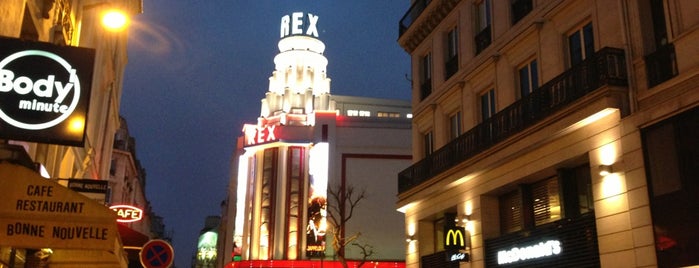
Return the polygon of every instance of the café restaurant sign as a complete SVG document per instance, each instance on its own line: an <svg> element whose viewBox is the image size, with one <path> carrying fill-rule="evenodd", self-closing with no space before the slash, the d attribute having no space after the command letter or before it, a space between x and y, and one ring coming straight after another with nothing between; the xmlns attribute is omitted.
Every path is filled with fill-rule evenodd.
<svg viewBox="0 0 699 268"><path fill-rule="evenodd" d="M65 46L58 46L48 43L26 41L9 38L0 38L0 138L76 146L83 146L84 137L93 73L95 53L94 49Z"/></svg>
<svg viewBox="0 0 699 268"><path fill-rule="evenodd" d="M50 248L73 249L113 250L116 237L118 233L116 221L116 213L102 205L51 180L42 177L34 171L22 166L6 163L0 163L0 246L7 246L19 248Z"/></svg>

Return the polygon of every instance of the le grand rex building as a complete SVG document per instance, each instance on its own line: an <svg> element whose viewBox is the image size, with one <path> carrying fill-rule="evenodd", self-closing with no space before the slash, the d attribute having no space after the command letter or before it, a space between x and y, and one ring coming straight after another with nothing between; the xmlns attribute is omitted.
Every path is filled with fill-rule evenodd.
<svg viewBox="0 0 699 268"><path fill-rule="evenodd" d="M330 80L325 72L329 61L323 54L326 46L318 37L319 15L311 13L295 12L281 17L279 52L274 59L275 69L270 77L268 90L261 102L260 115L255 123L244 125L242 134L238 139L229 192L228 207L222 221L225 230L220 233L220 244L225 248L221 258L229 265L261 265L265 267L319 267L323 261L329 266L341 254L353 261L363 259L359 247L346 245L342 253L334 252L329 208L341 206L329 193L333 190L355 188L355 194L364 189L367 195L354 209L353 216L342 231L348 237L361 232L358 243L372 246L375 253L367 259L373 267L402 267L404 254L403 216L392 207L396 199L395 174L410 164L410 101L348 96L330 95ZM350 214L350 205L346 205L346 210L343 216Z"/></svg>
<svg viewBox="0 0 699 268"><path fill-rule="evenodd" d="M413 164L398 174L398 209L405 213L406 251L406 267L686 267L699 265L699 174L699 107L699 2L692 0L645 0L627 1L605 0L414 0L400 22L398 43L412 58Z"/></svg>

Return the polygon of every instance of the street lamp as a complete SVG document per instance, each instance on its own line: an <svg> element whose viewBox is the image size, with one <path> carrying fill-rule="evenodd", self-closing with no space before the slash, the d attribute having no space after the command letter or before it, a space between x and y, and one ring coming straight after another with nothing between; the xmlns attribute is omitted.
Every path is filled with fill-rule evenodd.
<svg viewBox="0 0 699 268"><path fill-rule="evenodd" d="M128 17L122 10L115 9L111 9L106 11L102 14L102 18L101 20L102 24L107 30L114 31L120 31L126 28L129 22Z"/></svg>

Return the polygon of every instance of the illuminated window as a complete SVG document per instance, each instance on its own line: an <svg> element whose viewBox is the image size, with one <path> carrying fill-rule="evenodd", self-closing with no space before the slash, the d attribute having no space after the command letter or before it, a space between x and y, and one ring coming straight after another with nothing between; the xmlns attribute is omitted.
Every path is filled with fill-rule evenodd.
<svg viewBox="0 0 699 268"><path fill-rule="evenodd" d="M390 112L377 112L377 116L380 117L396 118L400 118L400 113Z"/></svg>
<svg viewBox="0 0 699 268"><path fill-rule="evenodd" d="M357 110L347 110L347 116L359 116L359 111Z"/></svg>
<svg viewBox="0 0 699 268"><path fill-rule="evenodd" d="M260 224L259 228L260 236L260 259L268 259L271 255L272 245L274 230L274 206L276 182L277 171L277 162L278 148L264 149L263 158L262 183L260 191L260 199L261 203L260 210Z"/></svg>
<svg viewBox="0 0 699 268"><path fill-rule="evenodd" d="M286 210L287 215L286 230L285 232L286 250L285 254L287 259L297 259L301 254L301 239L304 237L302 231L305 230L302 217L303 213L303 193L305 192L304 185L304 147L289 147L288 154L288 164L287 177L288 175Z"/></svg>
<svg viewBox="0 0 699 268"><path fill-rule="evenodd" d="M594 211L592 199L591 180L589 164L588 163L572 168L563 168L558 170L556 175L530 184L523 184L516 189L500 196L499 197L500 221L501 230L503 234L525 230L531 230L541 225L545 225L566 218L575 218Z"/></svg>
<svg viewBox="0 0 699 268"><path fill-rule="evenodd" d="M581 62L594 54L594 40L592 24L588 22L587 24L576 30L568 36L568 40L569 58L571 66L575 66Z"/></svg>
<svg viewBox="0 0 699 268"><path fill-rule="evenodd" d="M368 111L363 110L359 111L359 116L362 117L369 117L371 116L371 112L369 111Z"/></svg>

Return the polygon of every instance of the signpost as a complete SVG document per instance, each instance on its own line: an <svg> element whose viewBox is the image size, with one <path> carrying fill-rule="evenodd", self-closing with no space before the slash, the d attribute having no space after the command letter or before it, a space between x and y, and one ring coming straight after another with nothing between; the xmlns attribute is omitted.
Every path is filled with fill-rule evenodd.
<svg viewBox="0 0 699 268"><path fill-rule="evenodd" d="M139 257L141 264L146 268L167 268L171 267L174 261L174 251L171 245L166 241L158 239L148 241L142 248Z"/></svg>

